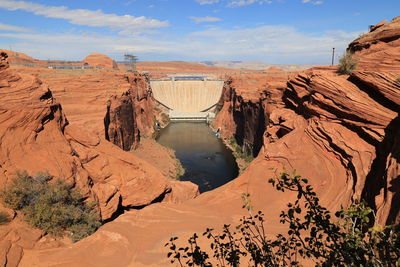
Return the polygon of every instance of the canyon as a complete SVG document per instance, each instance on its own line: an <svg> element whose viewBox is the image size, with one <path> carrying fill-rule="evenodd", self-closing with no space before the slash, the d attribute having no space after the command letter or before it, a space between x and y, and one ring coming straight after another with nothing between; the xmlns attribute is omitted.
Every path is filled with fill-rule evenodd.
<svg viewBox="0 0 400 267"><path fill-rule="evenodd" d="M47 171L53 176L61 178L81 191L86 198L97 202L102 220L107 222L94 234L76 243L48 236L24 222L21 214L0 206L13 219L10 223L0 226L0 266L164 266L168 264L164 244L173 236L185 238L208 227L219 229L224 224L237 222L246 212L242 207L242 193L249 193L254 207L266 213L268 234L282 233L286 228L279 223L279 214L296 195L289 192L282 193L274 190L267 180L276 176L281 170L295 171L309 180L325 206L332 211L364 199L376 214L376 223L382 225L400 223L400 17L389 22L371 27L371 31L352 42L348 48L358 60L358 67L349 75L337 74L337 67L316 67L296 73L274 71L268 72L233 73L225 77L220 99L216 104L217 116L211 126L227 142L234 140L243 152L255 158L235 180L213 190L200 194L193 183L173 180L174 161L170 151L155 146L150 139L157 130L156 123L166 125L164 110L157 104L150 86L151 74L124 73L109 65L110 69L97 69L73 71L10 66L5 51L0 56L0 184L2 189L10 184L16 170L26 170L30 172ZM217 76L228 70L213 68L208 72ZM141 156L152 149L154 155ZM207 66L198 69L207 73ZM165 158L169 163L160 163Z"/></svg>

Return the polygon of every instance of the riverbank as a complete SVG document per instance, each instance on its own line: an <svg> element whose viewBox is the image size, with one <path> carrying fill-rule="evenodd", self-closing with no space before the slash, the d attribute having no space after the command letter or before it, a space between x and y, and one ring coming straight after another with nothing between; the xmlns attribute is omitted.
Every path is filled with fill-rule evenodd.
<svg viewBox="0 0 400 267"><path fill-rule="evenodd" d="M184 175L185 171L181 163L175 154L175 151L158 143L155 139L147 138L142 138L137 149L131 151L131 153L144 160L150 164L158 169L164 175L172 179L180 179L181 176Z"/></svg>

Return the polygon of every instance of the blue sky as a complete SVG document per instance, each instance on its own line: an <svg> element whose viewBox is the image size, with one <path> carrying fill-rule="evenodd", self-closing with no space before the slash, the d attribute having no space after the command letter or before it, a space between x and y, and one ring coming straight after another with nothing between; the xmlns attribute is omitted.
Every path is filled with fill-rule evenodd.
<svg viewBox="0 0 400 267"><path fill-rule="evenodd" d="M326 63L330 61L331 48L336 47L340 54L350 42L368 29L368 25L377 23L384 19L390 20L400 14L400 0L164 0L63 0L44 0L26 1L0 0L0 48L24 52L38 59L57 59L80 60L90 53L96 52L106 54L117 60L121 60L126 52L136 54L140 60L181 60L185 61L224 60L259 61L276 64Z"/></svg>

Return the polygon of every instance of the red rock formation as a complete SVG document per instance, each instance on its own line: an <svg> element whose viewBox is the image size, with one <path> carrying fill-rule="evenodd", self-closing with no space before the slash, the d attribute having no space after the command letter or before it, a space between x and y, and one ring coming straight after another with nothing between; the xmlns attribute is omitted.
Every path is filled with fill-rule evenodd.
<svg viewBox="0 0 400 267"><path fill-rule="evenodd" d="M148 164L129 153L125 153L105 140L87 132L76 126L69 125L60 105L53 97L49 88L38 79L29 75L19 75L7 69L6 63L2 63L1 84L1 128L0 132L1 140L1 165L0 180L3 186L13 177L15 170L27 170L31 172L42 171L47 171L54 176L62 178L80 188L86 196L90 196L99 201L102 218L107 219L118 209L119 205L127 207L132 206L140 206L148 204L169 190L167 180L156 170Z"/></svg>
<svg viewBox="0 0 400 267"><path fill-rule="evenodd" d="M400 155L399 149L400 123L399 115L400 109L400 17L396 17L389 23L382 22L371 28L371 32L352 42L349 46L349 50L354 52L359 59L359 63L356 71L352 73L350 79L359 85L366 93L383 106L396 112L398 116L388 123L385 129L384 136L376 146L376 154L371 171L367 178L368 181L363 189L362 195L368 202L372 206L376 208L380 223L391 223L400 221L400 204L399 175L400 165L399 161Z"/></svg>
<svg viewBox="0 0 400 267"><path fill-rule="evenodd" d="M9 50L4 49L0 49L0 53L3 52L7 54L8 56L8 62L12 64L37 64L38 62L39 61L29 56L24 53L11 51Z"/></svg>
<svg viewBox="0 0 400 267"><path fill-rule="evenodd" d="M302 176L307 177L324 204L331 210L335 210L357 199L365 199L377 212L377 223L399 222L400 128L398 109L398 91L391 89L392 77L396 77L397 65L393 66L393 75L387 76L389 65L381 62L395 62L391 56L392 47L398 48L396 38L388 38L383 53L375 64L386 71L377 70L372 76L368 64L360 64L356 72L350 76L338 75L333 68L317 68L300 73L290 79L280 99L280 87L264 79L261 87L255 86L254 78L242 77L242 82L236 77L226 85L219 115L215 122L217 127L227 123L220 131L228 136L243 132L243 140L251 141L260 123L266 129L263 136L263 145L258 156L242 175L227 185L201 195L197 198L178 205L170 204L157 204L138 211L130 211L103 227L92 236L67 248L41 250L27 250L21 261L21 266L43 265L48 266L164 266L168 265L164 245L171 236L179 236L183 239L195 232L201 232L207 227L218 227L226 223L236 222L246 212L240 209L242 192L250 193L253 206L267 214L268 220L266 228L270 235L286 231L279 223L279 212L294 198L293 194L277 192L265 181L275 175L274 169L296 169ZM238 126L234 118L235 112L242 112L241 116L255 123L246 127L243 119ZM365 52L365 60L360 50L360 62L368 62L368 49L374 49L373 43ZM372 34L384 27L394 27L395 21L375 29ZM254 119L261 113L267 114L265 121ZM89 251L96 251L96 257L87 257ZM271 90L271 96L259 93ZM251 112L250 106L257 110Z"/></svg>
<svg viewBox="0 0 400 267"><path fill-rule="evenodd" d="M43 81L50 86L53 96L61 103L64 113L68 115L68 119L71 124L84 128L85 130L93 132L95 135L104 136L105 132L103 119L107 109L107 102L112 96L121 95L129 90L131 86L129 80L125 74L116 71L104 70L60 70L40 68L20 67L14 68L16 72L24 74L29 73L37 76Z"/></svg>
<svg viewBox="0 0 400 267"><path fill-rule="evenodd" d="M277 131L273 128L285 126L294 129L286 136L281 139L286 141L281 146L265 144L265 151L270 159L277 158L284 158L290 163L291 167L310 177L327 180L327 186L332 188L324 195L327 202L340 203L346 205L352 201L364 198L363 191L372 182L371 177L375 171L375 162L378 155L377 148L382 141L387 138L387 129L397 116L396 112L382 105L365 92L365 87L360 87L348 80L348 76L339 76L333 71L312 70L301 74L288 82L289 89L286 94L285 99L290 107L297 112L288 117L289 112L280 110L271 114L272 118L276 118L270 131ZM306 157L308 162L297 161L286 155L293 155L297 153ZM378 217L379 223L386 223L387 217ZM318 166L324 167L317 172ZM299 125L300 120L304 122ZM297 140L302 140L300 144Z"/></svg>
<svg viewBox="0 0 400 267"><path fill-rule="evenodd" d="M114 96L109 100L107 107L107 112L104 119L106 139L117 145L127 151L136 148L140 140L140 136L147 137L151 136L155 130L155 119L153 111L155 107L155 102L149 87L149 85L147 77L140 74L133 74L127 77L131 86L128 91L124 92L120 97Z"/></svg>
<svg viewBox="0 0 400 267"><path fill-rule="evenodd" d="M285 74L279 75L252 74L248 75L233 76L225 82L222 96L218 104L219 113L216 119L213 123L213 128L218 129L224 138L234 138L246 153L257 156L262 144L262 138L268 122L268 115L270 106L269 103L278 103L284 89L287 77Z"/></svg>
<svg viewBox="0 0 400 267"><path fill-rule="evenodd" d="M127 144L124 149L129 150L136 147L141 136L146 137L152 136L154 132L155 120L154 116L160 117L160 112L154 110L155 103L148 85L148 81L146 76L138 74L125 74L113 71L105 70L77 70L66 73L62 71L49 69L25 68L17 68L18 73L31 73L36 75L49 84L52 89L53 94L62 105L65 112L71 124L81 127L96 134L104 137L108 134L110 140L122 148ZM107 110L107 105L109 106L106 121L104 121ZM131 114L127 117L127 112ZM105 129L105 126L110 128Z"/></svg>
<svg viewBox="0 0 400 267"><path fill-rule="evenodd" d="M118 69L118 65L117 64L114 60L107 56L102 54L98 54L94 53L87 56L82 62L84 65L86 64L91 67L100 67L110 69Z"/></svg>
<svg viewBox="0 0 400 267"><path fill-rule="evenodd" d="M105 127L105 138L121 148L126 151L130 151L131 149L135 149L139 143L140 139L139 130L136 122L134 109L134 105L132 102L132 98L129 91L123 95L119 98L114 97L114 98L110 100L107 106L107 112L104 119Z"/></svg>
<svg viewBox="0 0 400 267"><path fill-rule="evenodd" d="M47 171L52 175L60 178L80 189L83 195L99 203L99 211L103 220L109 219L119 208L142 207L156 201L160 201L166 195L177 193L171 193L171 188L177 188L178 192L184 192L180 197L176 196L174 200L182 200L186 197L194 197L196 193L193 185L180 186L164 177L159 171L146 162L138 158L131 153L123 151L116 146L92 133L86 131L80 127L69 124L60 104L53 97L49 87L36 77L25 74L19 74L9 69L5 53L1 53L0 62L0 189L5 188L13 178L16 170L25 170L33 174L40 171ZM32 248L44 233L39 234L33 238L31 234L24 238L19 231L21 221L17 215L17 224L13 222L9 225L1 227L7 233L0 235L0 245L4 246L4 255L0 257L6 257L8 262L19 259L24 248ZM28 232L34 231L24 224L23 229ZM6 234L17 230L14 237ZM29 246L25 244L27 239L31 240ZM14 247L14 242L19 245ZM21 244L16 241L21 240Z"/></svg>
<svg viewBox="0 0 400 267"><path fill-rule="evenodd" d="M373 29L370 33L362 35L361 37L353 41L349 46L349 50L355 53L356 58L358 58L358 69L365 71L396 72L400 72L400 52L398 47L400 46L400 32L399 27L400 21L400 17L398 17L393 19L390 23L382 23Z"/></svg>
<svg viewBox="0 0 400 267"><path fill-rule="evenodd" d="M264 72L271 73L275 73L284 72L283 70L273 66L269 68Z"/></svg>
<svg viewBox="0 0 400 267"><path fill-rule="evenodd" d="M277 100L263 105L268 121L254 120L251 115L260 110L260 105L253 107L252 111L246 110L248 105L245 101L246 93L236 89L236 84L229 80L226 85L233 93L224 94L223 107L215 122L215 126L219 126L223 136L237 135L237 129L244 129L251 135L257 127L265 127L263 147L258 158L264 157L267 162L278 162L287 169L296 169L298 173L310 178L326 203L333 209L348 205L351 201L364 199L377 210L377 223L383 224L396 222L400 220L399 190L397 186L400 173L398 139L400 128L398 113L400 109L399 78L400 21L397 17L390 23L375 27L372 32L353 42L348 48L354 52L359 62L357 69L351 76L337 75L336 69L327 67L316 68L300 73L289 80L282 100L285 104L284 109ZM235 119L237 116L250 117L246 122ZM265 101L265 97L255 97L254 104L258 100ZM248 121L252 121L252 128L246 127ZM254 90L253 95L259 94L260 90ZM251 145L252 139L246 138Z"/></svg>

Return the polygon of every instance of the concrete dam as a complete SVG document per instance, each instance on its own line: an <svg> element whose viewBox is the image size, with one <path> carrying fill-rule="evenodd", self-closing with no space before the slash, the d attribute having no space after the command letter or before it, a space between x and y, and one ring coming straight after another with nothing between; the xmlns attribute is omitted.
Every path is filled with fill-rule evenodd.
<svg viewBox="0 0 400 267"><path fill-rule="evenodd" d="M212 118L216 115L212 112L214 107L221 97L224 81L216 79L208 79L205 77L170 77L162 79L153 79L149 81L153 92L154 98L161 104L169 109L169 116L171 120L207 120Z"/></svg>

